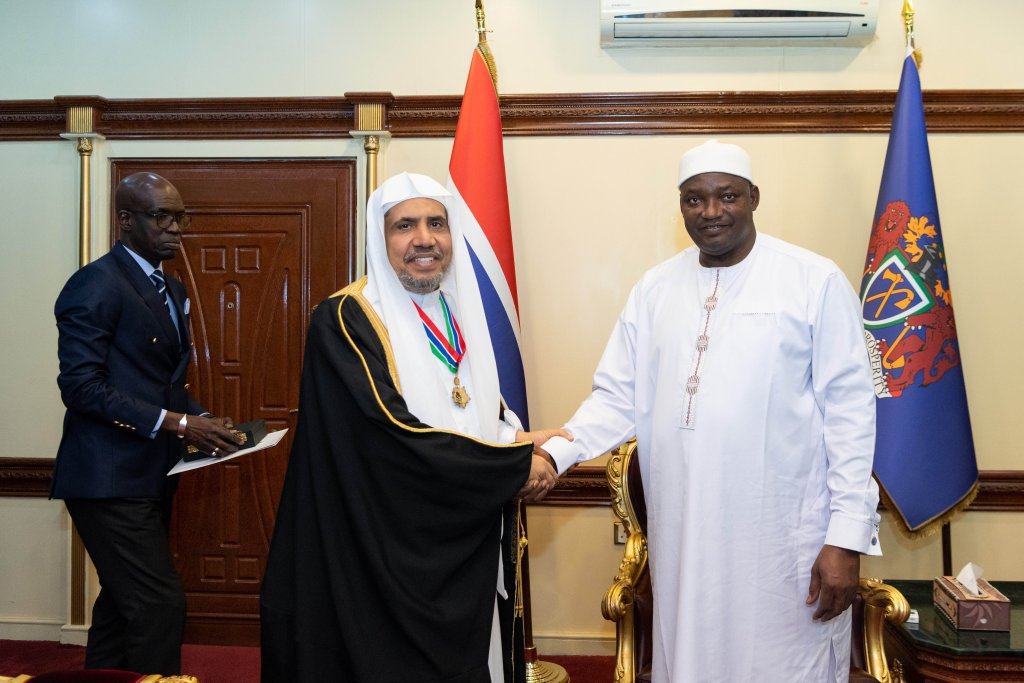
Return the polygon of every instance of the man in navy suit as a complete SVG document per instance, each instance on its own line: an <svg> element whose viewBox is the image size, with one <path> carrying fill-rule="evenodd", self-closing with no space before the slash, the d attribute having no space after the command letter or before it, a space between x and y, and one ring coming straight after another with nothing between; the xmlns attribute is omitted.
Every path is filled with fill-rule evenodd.
<svg viewBox="0 0 1024 683"><path fill-rule="evenodd" d="M188 395L185 380L190 357L189 302L182 282L164 275L160 264L180 251L182 234L191 221L178 191L169 181L153 173L135 173L120 181L114 198L121 240L105 255L72 275L55 303L60 367L58 383L67 412L49 494L63 500L97 570L102 589L94 605L86 657L86 669L116 669L168 675L179 673L185 606L184 592L174 568L167 533L176 478L165 476L188 444L217 456L237 450L231 419L213 417Z"/></svg>

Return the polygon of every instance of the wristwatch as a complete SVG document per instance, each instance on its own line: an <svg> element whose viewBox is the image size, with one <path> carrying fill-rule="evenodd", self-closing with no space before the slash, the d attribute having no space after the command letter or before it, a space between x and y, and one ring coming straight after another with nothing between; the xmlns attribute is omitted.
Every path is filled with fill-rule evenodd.
<svg viewBox="0 0 1024 683"><path fill-rule="evenodd" d="M179 439L183 439L185 437L187 428L187 414L183 414L181 418L178 423L177 431L177 435Z"/></svg>

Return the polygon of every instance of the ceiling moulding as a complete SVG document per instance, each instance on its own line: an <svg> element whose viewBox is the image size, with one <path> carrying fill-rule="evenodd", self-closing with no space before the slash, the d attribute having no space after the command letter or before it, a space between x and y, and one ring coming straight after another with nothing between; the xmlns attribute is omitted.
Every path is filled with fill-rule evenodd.
<svg viewBox="0 0 1024 683"><path fill-rule="evenodd" d="M379 93L345 93L345 97L297 98L153 99L106 99L98 97L60 97L49 100L0 100L0 140L55 140L63 130L67 107L90 106L95 109L95 131L111 139L248 139L347 137L356 126L355 107L368 98L383 102L382 122L394 138L453 137L460 103L460 96L395 96ZM799 91L793 92L627 93L565 93L503 96L500 103L506 136L798 133L883 133L889 130L895 91ZM938 90L923 93L929 133L1024 132L1024 90Z"/></svg>

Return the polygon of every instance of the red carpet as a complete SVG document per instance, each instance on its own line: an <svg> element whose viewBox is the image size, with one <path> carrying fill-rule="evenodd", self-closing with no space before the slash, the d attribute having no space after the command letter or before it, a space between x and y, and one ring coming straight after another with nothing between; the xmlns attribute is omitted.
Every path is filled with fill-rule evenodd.
<svg viewBox="0 0 1024 683"><path fill-rule="evenodd" d="M562 666L570 677L570 683L611 683L614 679L614 656L568 656L542 655L541 660Z"/></svg>
<svg viewBox="0 0 1024 683"><path fill-rule="evenodd" d="M259 653L258 648L185 644L182 651L182 672L198 677L200 683L254 683L259 681ZM53 671L82 669L85 647L67 645L46 641L26 641L0 640L0 675L12 676L24 673L38 674ZM570 677L571 683L609 683L613 679L614 657L578 656L554 656L542 655L542 660L563 666Z"/></svg>

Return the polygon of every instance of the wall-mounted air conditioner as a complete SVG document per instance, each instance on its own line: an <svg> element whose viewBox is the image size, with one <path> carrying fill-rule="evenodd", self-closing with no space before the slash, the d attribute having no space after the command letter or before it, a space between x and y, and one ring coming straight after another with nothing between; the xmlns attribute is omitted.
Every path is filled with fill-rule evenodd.
<svg viewBox="0 0 1024 683"><path fill-rule="evenodd" d="M874 37L879 0L601 0L601 45L606 48L633 47L740 46L864 46Z"/></svg>

